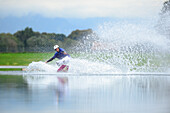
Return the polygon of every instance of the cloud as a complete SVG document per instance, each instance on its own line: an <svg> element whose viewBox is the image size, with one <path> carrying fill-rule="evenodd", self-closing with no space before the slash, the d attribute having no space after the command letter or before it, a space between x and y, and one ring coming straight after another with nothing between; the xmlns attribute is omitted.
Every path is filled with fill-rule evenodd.
<svg viewBox="0 0 170 113"><path fill-rule="evenodd" d="M56 17L73 18L78 18L99 17L148 17L157 15L160 11L161 8L164 1L165 0L0 0L0 18L13 15L11 16L15 16L19 17L27 15L32 14L32 15L37 14L52 18Z"/></svg>

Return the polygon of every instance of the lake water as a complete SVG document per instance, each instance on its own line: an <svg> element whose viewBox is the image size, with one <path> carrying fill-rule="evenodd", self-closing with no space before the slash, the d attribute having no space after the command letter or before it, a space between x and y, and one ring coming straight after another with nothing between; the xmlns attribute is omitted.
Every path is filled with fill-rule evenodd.
<svg viewBox="0 0 170 113"><path fill-rule="evenodd" d="M132 75L104 74L85 74L87 75L81 74L82 75L76 74L68 74L38 75L34 74L32 75L23 75L25 76L17 75L0 75L0 113L57 113L120 113L170 113L170 76L167 74L144 74Z"/></svg>

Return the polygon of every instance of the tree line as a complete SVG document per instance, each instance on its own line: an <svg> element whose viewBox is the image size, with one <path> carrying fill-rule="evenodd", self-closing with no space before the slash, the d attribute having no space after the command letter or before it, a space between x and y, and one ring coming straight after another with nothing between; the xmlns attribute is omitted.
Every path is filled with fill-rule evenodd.
<svg viewBox="0 0 170 113"><path fill-rule="evenodd" d="M28 27L27 27L23 30L17 31L17 32L13 34L9 33L0 33L0 50L1 54L3 52L49 52L53 51L53 46L57 44L61 46L61 47L69 50L71 48L81 41L82 39L93 32L91 29L83 30L76 30L72 32L69 36L67 36L63 34L48 33L44 32L42 33L33 31L33 29Z"/></svg>

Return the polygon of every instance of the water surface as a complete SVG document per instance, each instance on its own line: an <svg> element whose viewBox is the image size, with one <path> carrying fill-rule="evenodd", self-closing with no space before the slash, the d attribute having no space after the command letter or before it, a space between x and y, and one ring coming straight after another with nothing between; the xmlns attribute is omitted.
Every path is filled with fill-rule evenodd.
<svg viewBox="0 0 170 113"><path fill-rule="evenodd" d="M23 75L25 76L17 75L19 76L11 75L0 75L0 107L1 113L15 113L13 112L22 113L30 113L34 112L41 113L76 113L170 113L170 76L166 75L152 75L141 75L105 75L94 75L82 75L68 75L64 74L48 75L35 75Z"/></svg>

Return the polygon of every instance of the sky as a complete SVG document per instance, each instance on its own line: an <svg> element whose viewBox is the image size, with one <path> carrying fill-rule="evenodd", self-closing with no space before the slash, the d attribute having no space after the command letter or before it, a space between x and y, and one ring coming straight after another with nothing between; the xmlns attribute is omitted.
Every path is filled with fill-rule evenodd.
<svg viewBox="0 0 170 113"><path fill-rule="evenodd" d="M101 17L118 17L122 18L145 17L155 16L159 12L162 7L162 5L165 0L0 0L0 17L3 18L9 16L13 16L20 17L28 15L33 15L37 14L50 18L60 17L65 18L80 18Z"/></svg>
<svg viewBox="0 0 170 113"><path fill-rule="evenodd" d="M57 33L61 33L68 34L74 30L79 29L84 29L95 28L99 24L106 21L112 21L131 19L136 22L142 19L147 19L157 17L163 5L166 0L0 0L0 33L4 32L7 33L14 33L19 30L22 30L27 27L32 27L36 31L42 32Z"/></svg>

